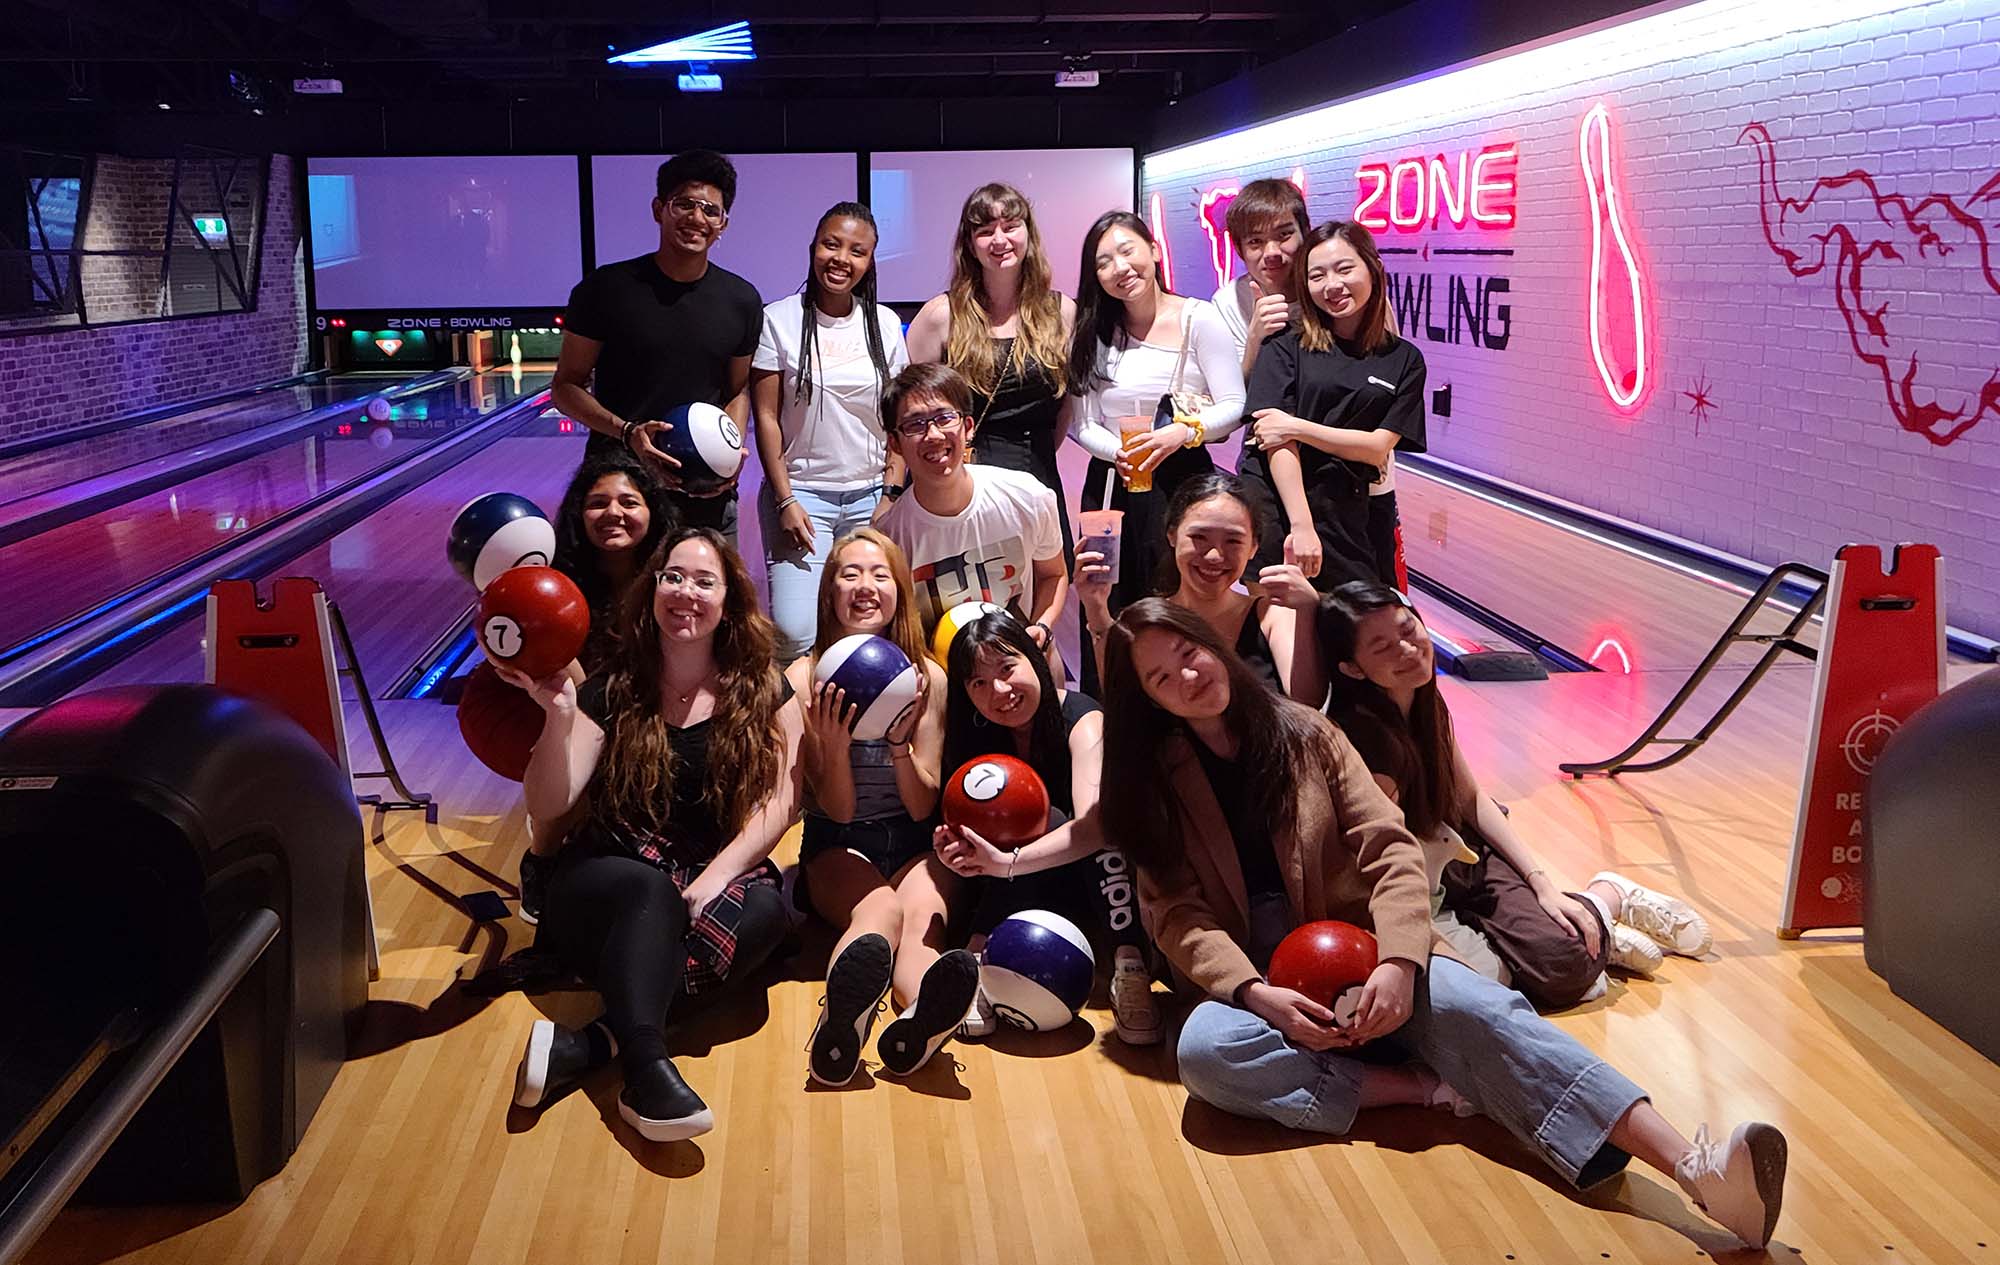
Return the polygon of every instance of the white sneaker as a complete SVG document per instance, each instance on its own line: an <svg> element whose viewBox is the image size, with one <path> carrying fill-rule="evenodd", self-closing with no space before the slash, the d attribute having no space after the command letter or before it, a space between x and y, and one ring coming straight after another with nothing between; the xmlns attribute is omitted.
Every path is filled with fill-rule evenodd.
<svg viewBox="0 0 2000 1265"><path fill-rule="evenodd" d="M1606 996L1609 990L1609 983L1605 972L1601 971L1579 999L1579 1004L1596 1000Z"/></svg>
<svg viewBox="0 0 2000 1265"><path fill-rule="evenodd" d="M998 1023L996 1012L982 985L976 989L973 1001L957 1030L957 1036L961 1039L978 1039L991 1036L997 1029Z"/></svg>
<svg viewBox="0 0 2000 1265"><path fill-rule="evenodd" d="M1425 1108L1449 1110L1456 1118L1468 1118L1478 1114L1478 1109L1438 1073L1426 1065L1418 1064L1417 1068L1420 1079L1427 1087L1424 1104Z"/></svg>
<svg viewBox="0 0 2000 1265"><path fill-rule="evenodd" d="M1643 976L1651 976L1663 965L1664 955L1662 948L1650 938L1622 922L1612 924L1610 947L1607 957L1607 964L1618 969Z"/></svg>
<svg viewBox="0 0 2000 1265"><path fill-rule="evenodd" d="M1116 1036L1125 1044L1139 1046L1158 1044L1163 1038L1163 1025L1159 1007L1152 990L1152 978L1141 954L1134 946L1119 946L1115 953L1110 989Z"/></svg>
<svg viewBox="0 0 2000 1265"><path fill-rule="evenodd" d="M1762 1249L1768 1244L1780 1214L1788 1151L1785 1137L1775 1126L1758 1121L1738 1125L1725 1143L1711 1143L1706 1125L1697 1130L1693 1148L1675 1165L1675 1177L1684 1190L1709 1218L1738 1236L1749 1248Z"/></svg>
<svg viewBox="0 0 2000 1265"><path fill-rule="evenodd" d="M1650 937L1667 951L1698 958L1712 947L1712 933L1707 920L1684 901L1638 884L1613 872L1600 872L1590 882L1607 882L1620 892L1622 906L1618 921Z"/></svg>

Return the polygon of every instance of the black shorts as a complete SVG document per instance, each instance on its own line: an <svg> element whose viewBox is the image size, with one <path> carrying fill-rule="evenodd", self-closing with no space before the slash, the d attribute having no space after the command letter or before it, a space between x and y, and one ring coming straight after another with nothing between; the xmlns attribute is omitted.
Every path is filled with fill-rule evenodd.
<svg viewBox="0 0 2000 1265"><path fill-rule="evenodd" d="M929 822L916 822L904 812L887 817L844 823L813 814L805 816L800 858L802 869L820 854L837 850L851 851L872 863L885 879L893 879L911 860L932 852L932 828Z"/></svg>

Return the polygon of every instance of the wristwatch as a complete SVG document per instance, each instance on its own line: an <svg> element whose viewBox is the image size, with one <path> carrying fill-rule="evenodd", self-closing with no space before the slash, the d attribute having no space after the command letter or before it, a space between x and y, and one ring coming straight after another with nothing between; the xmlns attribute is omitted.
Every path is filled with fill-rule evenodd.
<svg viewBox="0 0 2000 1265"><path fill-rule="evenodd" d="M1038 620L1029 625L1030 629L1041 629L1044 639L1043 643L1044 647L1053 644L1053 631L1045 622Z"/></svg>

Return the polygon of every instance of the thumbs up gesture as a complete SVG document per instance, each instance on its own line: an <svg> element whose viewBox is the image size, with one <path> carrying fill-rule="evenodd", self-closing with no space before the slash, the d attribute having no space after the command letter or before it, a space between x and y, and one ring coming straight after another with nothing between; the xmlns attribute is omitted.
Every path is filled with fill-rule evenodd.
<svg viewBox="0 0 2000 1265"><path fill-rule="evenodd" d="M1290 323L1289 304L1282 292L1270 293L1252 276L1250 284L1254 300L1248 323L1249 337L1260 342L1283 331Z"/></svg>

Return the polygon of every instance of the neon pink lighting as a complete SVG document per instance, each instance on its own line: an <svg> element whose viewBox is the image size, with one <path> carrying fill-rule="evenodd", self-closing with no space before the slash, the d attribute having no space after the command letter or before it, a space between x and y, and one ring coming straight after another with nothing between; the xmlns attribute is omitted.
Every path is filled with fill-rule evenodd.
<svg viewBox="0 0 2000 1265"><path fill-rule="evenodd" d="M1235 247L1227 229L1227 212L1241 188L1234 184L1220 184L1203 194L1198 207L1198 214L1209 242L1211 261L1218 290L1234 278ZM1289 180L1298 190L1302 198L1308 193L1304 168L1298 167L1291 173ZM1155 231L1164 243L1163 216L1159 209L1159 196L1155 193Z"/></svg>
<svg viewBox="0 0 2000 1265"><path fill-rule="evenodd" d="M1163 196L1156 190L1150 198L1150 217L1151 227L1160 252L1160 258L1166 289L1171 292L1174 288L1174 273L1164 211Z"/></svg>
<svg viewBox="0 0 2000 1265"><path fill-rule="evenodd" d="M1618 201L1611 157L1610 122L1606 105L1600 101L1585 114L1579 132L1579 158L1589 203L1592 230L1589 298L1589 337L1598 374L1613 406L1623 411L1633 411L1649 387L1644 283L1638 260L1627 237ZM1616 248L1617 258L1607 265L1607 238Z"/></svg>
<svg viewBox="0 0 2000 1265"><path fill-rule="evenodd" d="M1632 670L1631 659L1618 639L1606 637L1589 656L1589 662L1595 666L1607 649L1614 651L1622 664L1622 674L1630 674Z"/></svg>
<svg viewBox="0 0 2000 1265"><path fill-rule="evenodd" d="M1352 218L1373 230L1411 232L1437 228L1442 222L1457 228L1510 229L1517 223L1518 183L1518 147L1513 141L1489 145L1475 152L1461 150L1454 161L1441 152L1430 157L1408 156L1389 162L1363 163L1357 170L1358 200Z"/></svg>

